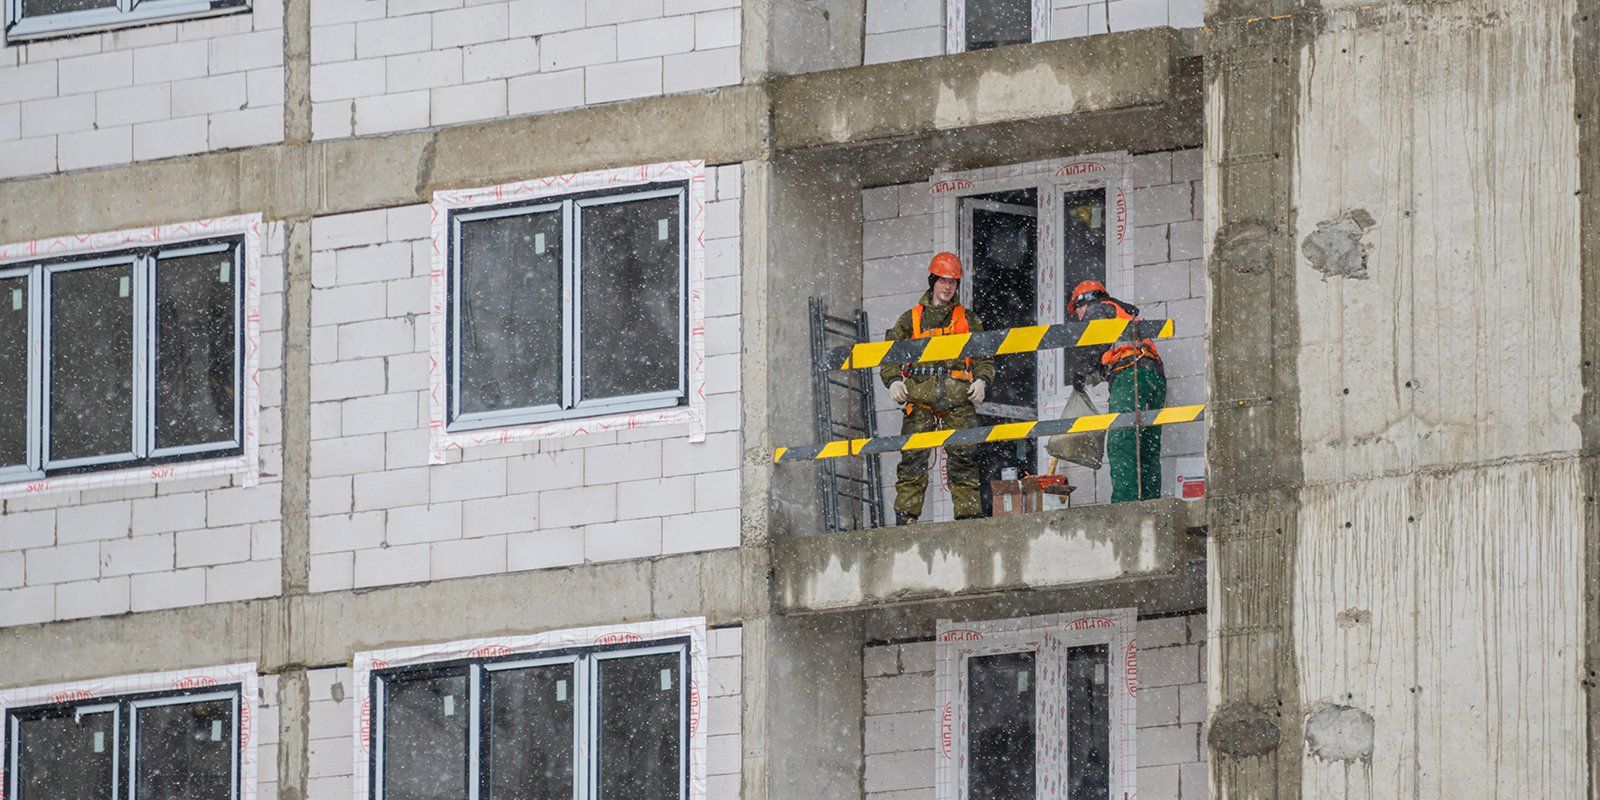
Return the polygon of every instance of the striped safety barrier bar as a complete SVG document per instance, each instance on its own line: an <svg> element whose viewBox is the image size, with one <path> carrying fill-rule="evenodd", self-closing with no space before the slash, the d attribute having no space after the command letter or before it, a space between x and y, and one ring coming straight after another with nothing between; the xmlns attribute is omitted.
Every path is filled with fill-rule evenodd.
<svg viewBox="0 0 1600 800"><path fill-rule="evenodd" d="M1152 409L1140 412L1109 413L1051 420L1024 421L987 426L940 430L906 435L834 440L821 445L776 449L773 458L774 463L787 463L912 450L1051 436L1070 433L1088 433L1135 427L1148 427L1192 422L1202 419L1205 406L1201 404Z"/></svg>
<svg viewBox="0 0 1600 800"><path fill-rule="evenodd" d="M1103 319L993 330L978 333L952 334L919 339L876 341L831 348L819 368L826 371L871 368L886 362L892 364L945 361L969 357L985 357L1063 348L1112 344L1121 338L1130 320ZM1137 338L1160 339L1171 338L1175 332L1172 319L1137 321Z"/></svg>

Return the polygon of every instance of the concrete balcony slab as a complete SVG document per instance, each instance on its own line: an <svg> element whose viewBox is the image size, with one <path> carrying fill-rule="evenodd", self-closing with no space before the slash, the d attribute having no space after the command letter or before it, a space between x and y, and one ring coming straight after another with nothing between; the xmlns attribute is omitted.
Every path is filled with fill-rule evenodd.
<svg viewBox="0 0 1600 800"><path fill-rule="evenodd" d="M1023 589L1056 589L1167 576L1193 560L1203 557L1204 538L1191 532L1202 524L1205 505L1169 499L1079 508L1035 514L885 528L841 534L793 537L773 544L773 563L778 610L789 612L842 610L877 605L971 596Z"/></svg>

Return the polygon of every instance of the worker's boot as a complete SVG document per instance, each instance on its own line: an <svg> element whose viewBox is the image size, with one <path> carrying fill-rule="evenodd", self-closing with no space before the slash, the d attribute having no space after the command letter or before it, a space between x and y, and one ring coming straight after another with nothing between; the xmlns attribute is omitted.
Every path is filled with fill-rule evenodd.
<svg viewBox="0 0 1600 800"><path fill-rule="evenodd" d="M903 526L915 523L918 519L917 515L908 514L904 512L895 511L896 525Z"/></svg>

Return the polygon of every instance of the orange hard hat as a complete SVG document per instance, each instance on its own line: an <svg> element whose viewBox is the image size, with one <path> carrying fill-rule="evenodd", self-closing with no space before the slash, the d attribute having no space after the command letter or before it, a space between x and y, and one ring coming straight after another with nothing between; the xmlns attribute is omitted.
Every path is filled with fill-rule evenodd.
<svg viewBox="0 0 1600 800"><path fill-rule="evenodd" d="M929 274L939 277L960 280L963 276L963 270L961 262L957 255L947 252L941 252L934 256L929 265Z"/></svg>
<svg viewBox="0 0 1600 800"><path fill-rule="evenodd" d="M1108 295L1107 289L1101 281L1091 279L1080 282L1073 290L1068 306L1069 311L1075 313L1081 301L1088 295L1097 294L1103 297Z"/></svg>

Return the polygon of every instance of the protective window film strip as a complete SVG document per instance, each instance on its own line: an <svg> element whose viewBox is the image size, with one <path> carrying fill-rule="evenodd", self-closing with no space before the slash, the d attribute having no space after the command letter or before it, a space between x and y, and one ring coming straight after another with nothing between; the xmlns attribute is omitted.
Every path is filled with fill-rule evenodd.
<svg viewBox="0 0 1600 800"><path fill-rule="evenodd" d="M47 493L140 485L156 482L225 475L233 476L243 488L259 484L261 297L260 274L265 226L261 213L251 214L96 234L67 236L0 246L0 266L11 263L185 242L226 236L242 236L245 275L243 319L242 425L242 452L237 456L107 471L54 476L23 482L0 484L0 499ZM42 331L34 331L30 347L40 348Z"/></svg>
<svg viewBox="0 0 1600 800"><path fill-rule="evenodd" d="M446 464L449 451L477 446L575 436L652 426L688 424L690 442L703 442L706 437L705 404L705 277L706 167L704 161L678 161L549 177L489 187L435 192L431 206L430 330L429 389L430 464ZM446 325L449 211L668 181L688 182L687 257L688 405L663 409L460 432L447 431L447 394Z"/></svg>
<svg viewBox="0 0 1600 800"><path fill-rule="evenodd" d="M486 638L356 653L353 660L353 681L355 691L352 796L359 798L371 796L370 752L372 715L371 676L374 670L463 659L486 658L543 652L570 648L637 643L644 647L655 641L684 638L688 639L691 680L689 699L689 800L705 800L707 785L707 726L705 718L709 685L709 659L705 618L696 617L542 632L529 635Z"/></svg>
<svg viewBox="0 0 1600 800"><path fill-rule="evenodd" d="M865 455L1051 436L1063 434L1097 432L1135 427L1150 427L1199 421L1204 417L1204 405L1185 405L1135 412L1110 413L1058 419L1016 422L987 426L948 429L905 435L830 441L820 445L777 448L772 459L776 464L860 455Z"/></svg>
<svg viewBox="0 0 1600 800"><path fill-rule="evenodd" d="M1036 653L1037 685L1036 753L1039 797L1066 797L1070 765L1061 757L1069 728L1067 688L1063 680L1069 647L1088 644L1107 644L1108 674L1123 677L1109 682L1110 748L1109 797L1118 798L1137 796L1137 609L1122 608L1000 620L969 622L939 621L935 647L935 800L967 800L965 753L967 720L965 675L962 666L973 655L1030 651Z"/></svg>
<svg viewBox="0 0 1600 800"><path fill-rule="evenodd" d="M857 369L877 367L884 363L937 362L968 357L985 357L1075 347L1111 344L1122 337L1131 322L1117 318L992 330L977 333L951 334L919 339L869 342L832 348L823 367L829 370ZM1142 320L1136 323L1135 337L1142 339L1172 338L1175 331L1173 320Z"/></svg>
<svg viewBox="0 0 1600 800"><path fill-rule="evenodd" d="M223 666L123 676L4 690L0 690L0 721L4 720L9 710L41 705L111 699L130 694L192 690L212 686L239 686L238 746L239 750L239 800L253 800L257 797L258 745L254 726L259 710L259 677L255 663L242 663ZM9 779L6 772L10 765L7 759L0 759L0 798L4 798ZM0 725L0 753L9 753L9 725Z"/></svg>

